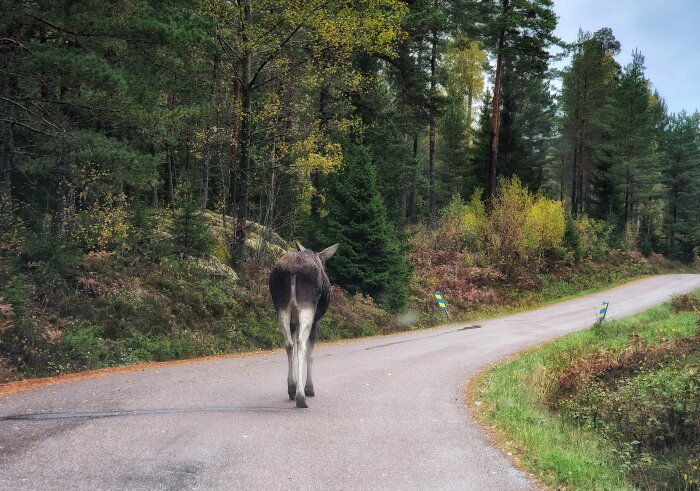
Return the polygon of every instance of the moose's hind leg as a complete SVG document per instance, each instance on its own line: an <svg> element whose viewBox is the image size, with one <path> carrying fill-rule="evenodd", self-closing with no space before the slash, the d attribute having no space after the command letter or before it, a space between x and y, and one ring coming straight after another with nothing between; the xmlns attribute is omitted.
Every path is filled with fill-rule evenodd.
<svg viewBox="0 0 700 491"><path fill-rule="evenodd" d="M314 314L314 309L302 308L299 312L299 319L297 345L297 367L296 407L307 408L306 395L303 388L306 386L306 375L307 377L306 361L310 334L312 330Z"/></svg>
<svg viewBox="0 0 700 491"><path fill-rule="evenodd" d="M296 344L293 337L291 321L291 308L285 308L278 311L278 320L285 339L285 344L288 360L288 375L287 379L288 391L289 400L294 400L296 393L296 373L295 366L297 361L296 350Z"/></svg>
<svg viewBox="0 0 700 491"><path fill-rule="evenodd" d="M312 356L315 345L318 338L319 326L319 321L315 321L313 324L309 339L306 356L307 374L304 390L305 395L311 397L315 396L312 378L312 369L313 361Z"/></svg>

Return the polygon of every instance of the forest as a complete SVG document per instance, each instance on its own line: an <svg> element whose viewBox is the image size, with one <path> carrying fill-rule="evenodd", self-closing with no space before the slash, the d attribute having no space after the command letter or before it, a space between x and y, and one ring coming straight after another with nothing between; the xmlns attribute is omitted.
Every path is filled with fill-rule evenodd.
<svg viewBox="0 0 700 491"><path fill-rule="evenodd" d="M276 254L296 240L317 250L339 241L339 253L327 266L339 302L330 332L339 337L371 334L396 311L434 312L433 290L442 289L458 314L501 303L524 305L523 297L556 284L560 296L625 277L695 263L700 243L700 114L671 113L645 73L644 55L635 50L628 66L615 61L623 48L610 28L580 32L577 40L558 40L552 0L112 0L0 0L0 355L0 379L156 359L165 359L280 345L265 289L265 274ZM555 51L570 56L564 69L556 63ZM395 329L414 322L399 316Z"/></svg>

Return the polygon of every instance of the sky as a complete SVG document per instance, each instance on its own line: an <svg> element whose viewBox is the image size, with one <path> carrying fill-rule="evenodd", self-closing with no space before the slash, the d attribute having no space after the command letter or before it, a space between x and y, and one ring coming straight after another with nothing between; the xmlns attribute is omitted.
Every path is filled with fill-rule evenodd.
<svg viewBox="0 0 700 491"><path fill-rule="evenodd" d="M579 27L585 31L594 32L603 27L610 27L623 48L616 59L623 67L631 61L631 54L636 47L645 57L646 77L665 100L670 112L679 112L684 109L690 113L700 109L700 0L554 0L554 10L559 18L555 34L563 40L571 42L577 39Z"/></svg>

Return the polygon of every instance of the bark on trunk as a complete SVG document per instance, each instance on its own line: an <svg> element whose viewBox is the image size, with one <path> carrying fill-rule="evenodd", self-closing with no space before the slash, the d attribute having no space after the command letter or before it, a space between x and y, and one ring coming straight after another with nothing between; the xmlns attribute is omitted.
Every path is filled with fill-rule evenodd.
<svg viewBox="0 0 700 491"><path fill-rule="evenodd" d="M429 216L433 217L436 212L435 154L436 138L436 109L432 101L430 109L429 134ZM430 82L431 96L435 98L436 86L437 68L436 64L437 48L437 30L432 30L431 55L431 80Z"/></svg>
<svg viewBox="0 0 700 491"><path fill-rule="evenodd" d="M241 74L241 126L239 167L237 174L238 201L236 209L236 217L232 248L232 261L235 266L241 266L247 259L247 251L246 244L248 211L249 177L251 157L250 152L252 121L252 68L252 53L248 47L244 53ZM243 10L242 36L243 44L248 46L248 30L251 20L251 9L249 0L244 3Z"/></svg>
<svg viewBox="0 0 700 491"><path fill-rule="evenodd" d="M58 159L52 173L55 178L52 217L52 232L55 237L61 236L74 230L75 218L75 195L72 183L72 177L64 162L62 154Z"/></svg>
<svg viewBox="0 0 700 491"><path fill-rule="evenodd" d="M497 170L498 146L500 127L500 103L501 81L503 66L503 50L505 39L505 28L500 28L497 53L497 61L494 85L490 134L489 161L489 168L486 197L489 204L495 193L497 182ZM503 13L507 12L509 0L503 0L502 5Z"/></svg>
<svg viewBox="0 0 700 491"><path fill-rule="evenodd" d="M571 212L573 216L576 216L578 212L578 172L578 146L574 147L574 152L572 166L572 184L571 207Z"/></svg>
<svg viewBox="0 0 700 491"><path fill-rule="evenodd" d="M323 136L326 134L329 117L327 107L330 100L330 92L329 87L325 84L323 84L320 90L319 97L319 113L320 131ZM314 189L311 199L310 206L310 215L314 221L318 221L320 217L321 198L319 193L320 183L320 177L318 171L313 171L311 174L311 182Z"/></svg>
<svg viewBox="0 0 700 491"><path fill-rule="evenodd" d="M226 208L228 215L233 216L235 212L237 200L237 173L239 156L240 108L239 108L241 96L241 86L240 81L236 79L233 86L233 100L234 112L231 124L231 141L229 157L229 180L227 201Z"/></svg>
<svg viewBox="0 0 700 491"><path fill-rule="evenodd" d="M0 121L0 208L3 202L8 201L12 198L12 173L15 155L14 140L14 122L16 118L16 110L15 105L9 102L3 102L4 109L3 113L4 117L7 121ZM9 77L2 75L0 78L0 92L6 99L12 99L13 83Z"/></svg>
<svg viewBox="0 0 700 491"><path fill-rule="evenodd" d="M169 143L166 148L166 178L167 200L169 207L174 208L174 171L173 152Z"/></svg>
<svg viewBox="0 0 700 491"><path fill-rule="evenodd" d="M202 211L206 210L208 204L209 194L210 169L211 153L211 125L209 125L206 130L204 146L204 156L202 177L201 202L200 206ZM214 102L215 106L215 113L216 117L214 123L218 124L218 109L217 84L219 64L219 54L217 50L214 56L212 74L210 93L210 100Z"/></svg>

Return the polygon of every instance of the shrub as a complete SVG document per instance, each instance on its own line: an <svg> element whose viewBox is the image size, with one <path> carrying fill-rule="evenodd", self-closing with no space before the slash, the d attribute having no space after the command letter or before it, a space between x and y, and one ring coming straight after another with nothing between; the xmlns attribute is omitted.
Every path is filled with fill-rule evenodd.
<svg viewBox="0 0 700 491"><path fill-rule="evenodd" d="M602 260L606 258L610 249L610 240L612 231L612 227L603 221L593 219L584 215L574 219L574 223L578 237L578 246L580 250L580 254L583 259L591 259L597 261Z"/></svg>
<svg viewBox="0 0 700 491"><path fill-rule="evenodd" d="M0 292L0 298L4 299L0 304L3 308L3 312L0 318L3 328L0 332L0 357L9 360L11 366L18 367L20 370L38 374L46 365L47 355L49 345L42 331L35 320L30 317L30 299L32 295L33 286L25 274L19 274L12 277L4 288Z"/></svg>
<svg viewBox="0 0 700 491"><path fill-rule="evenodd" d="M0 198L0 257L6 254L10 256L22 251L25 245L25 237L26 223L20 216L20 205L12 200Z"/></svg>
<svg viewBox="0 0 700 491"><path fill-rule="evenodd" d="M126 198L124 194L107 193L100 199L92 202L77 214L75 236L78 241L88 250L122 250L127 248L127 242L130 232L128 222L128 216Z"/></svg>
<svg viewBox="0 0 700 491"><path fill-rule="evenodd" d="M674 296L671 303L672 307L675 312L685 312L683 311L700 313L700 296L689 294L681 294L683 295Z"/></svg>
<svg viewBox="0 0 700 491"><path fill-rule="evenodd" d="M128 246L132 253L139 254L156 261L172 253L173 247L170 239L158 229L158 223L163 221L163 217L156 215L156 210L145 205L137 201L129 205L129 235Z"/></svg>
<svg viewBox="0 0 700 491"><path fill-rule="evenodd" d="M564 209L562 202L550 200L542 196L538 196L528 211L525 223L525 238L523 246L526 251L525 257L533 254L541 258L544 254L558 250L562 245L564 236L566 229L566 222Z"/></svg>
<svg viewBox="0 0 700 491"><path fill-rule="evenodd" d="M523 269L522 265L534 261L535 268L541 266L542 260L547 254L560 251L566 229L566 219L562 203L542 196L533 196L515 176L508 180L502 179L492 203L492 210L487 229L487 251L491 263L510 276Z"/></svg>
<svg viewBox="0 0 700 491"><path fill-rule="evenodd" d="M99 368L109 364L110 355L111 353L109 345L103 336L103 327L86 321L80 321L77 325L66 332L61 342L61 347L70 361L70 364L79 369L90 369Z"/></svg>
<svg viewBox="0 0 700 491"><path fill-rule="evenodd" d="M52 287L65 287L78 276L83 260L83 250L69 237L65 236L55 237L49 234L41 233L31 237L27 242L27 251L24 258L26 263L34 272L36 278L41 285Z"/></svg>
<svg viewBox="0 0 700 491"><path fill-rule="evenodd" d="M513 274L518 268L526 235L526 229L524 225L527 220L528 214L533 202L532 194L523 186L518 178L514 176L509 180L501 179L496 194L493 199L488 232L488 254L490 262L506 274Z"/></svg>
<svg viewBox="0 0 700 491"><path fill-rule="evenodd" d="M460 198L454 198L443 212L436 239L437 238L450 236L449 230L456 229L459 240L459 246L458 250L467 250L473 253L480 252L483 246L482 244L488 221L485 206L481 199L483 189L477 188L472 195L468 203L463 203Z"/></svg>

